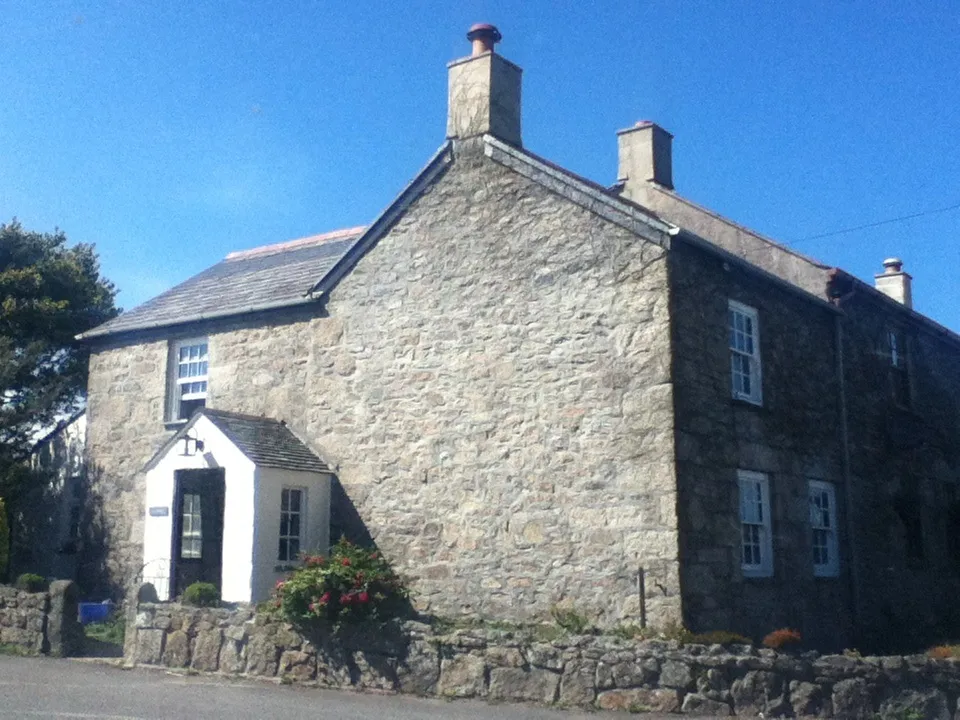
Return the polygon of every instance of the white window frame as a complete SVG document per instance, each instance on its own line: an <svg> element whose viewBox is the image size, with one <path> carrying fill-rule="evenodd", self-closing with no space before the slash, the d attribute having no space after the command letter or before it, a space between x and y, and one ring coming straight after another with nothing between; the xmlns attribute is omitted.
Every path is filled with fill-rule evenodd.
<svg viewBox="0 0 960 720"><path fill-rule="evenodd" d="M168 405L169 410L167 421L171 423L181 423L189 419L180 417L182 401L203 400L205 404L209 388L209 339L204 336L178 340L172 344L168 365L169 400ZM206 355L198 358L198 362L205 362L207 366L207 373L180 378L180 357L181 349L193 346L206 346ZM181 394L181 386L193 383L204 383L203 391Z"/></svg>
<svg viewBox="0 0 960 720"><path fill-rule="evenodd" d="M771 577L773 573L772 527L770 509L770 491L769 478L765 473L743 470L738 470L741 569L744 577ZM755 534L755 541L750 543L750 547L755 549L759 557L757 562L753 561L753 551L750 552L751 558L747 559L747 537L748 528L750 533Z"/></svg>
<svg viewBox="0 0 960 720"><path fill-rule="evenodd" d="M894 402L903 407L910 408L912 403L912 390L910 383L906 333L902 329L890 327L887 331L887 350L889 354L889 360L891 391Z"/></svg>
<svg viewBox="0 0 960 720"><path fill-rule="evenodd" d="M727 326L731 373L731 391L734 398L762 406L762 380L759 325L757 309L729 299L728 304L728 321ZM744 330L743 335L749 338L750 347L738 347L737 338L730 336L736 331L734 325L737 314L750 321L751 331L748 335ZM751 389L747 393L739 387L738 378L743 374L738 365L745 357Z"/></svg>
<svg viewBox="0 0 960 720"><path fill-rule="evenodd" d="M278 531L277 561L281 563L300 563L299 555L304 551L305 547L306 534L307 488L300 486L290 486L284 485L281 489ZM300 503L299 510L295 512L289 509L289 500L287 510L283 510L283 492L295 492L300 493ZM283 521L285 514L289 517L295 514L298 518L298 534L283 533ZM290 558L289 543L290 539L296 539L298 546L297 552ZM286 550L288 557L284 559L281 555L281 544L287 540Z"/></svg>
<svg viewBox="0 0 960 720"><path fill-rule="evenodd" d="M835 487L832 483L816 480L808 480L809 513L811 529L811 547L814 576L819 577L835 577L839 575L838 518ZM818 531L824 533L824 542L823 546L827 554L827 562L818 562L816 554L816 542L815 538ZM826 497L827 502L826 515L826 523L824 523L824 510L815 504L815 496Z"/></svg>

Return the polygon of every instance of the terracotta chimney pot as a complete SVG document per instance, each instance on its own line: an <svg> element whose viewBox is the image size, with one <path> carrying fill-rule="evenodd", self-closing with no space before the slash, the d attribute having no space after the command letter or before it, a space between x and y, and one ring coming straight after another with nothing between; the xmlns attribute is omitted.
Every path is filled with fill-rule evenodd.
<svg viewBox="0 0 960 720"><path fill-rule="evenodd" d="M477 56L487 52L493 52L495 44L501 41L502 37L498 29L493 25L485 23L477 23L470 27L466 37L472 44L472 56Z"/></svg>

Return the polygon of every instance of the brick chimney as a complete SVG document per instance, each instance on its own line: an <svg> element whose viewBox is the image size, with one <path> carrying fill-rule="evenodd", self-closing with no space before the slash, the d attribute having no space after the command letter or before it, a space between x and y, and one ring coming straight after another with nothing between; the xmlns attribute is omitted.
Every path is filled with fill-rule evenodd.
<svg viewBox="0 0 960 720"><path fill-rule="evenodd" d="M521 69L494 52L494 45L501 40L501 34L492 24L475 24L470 29L466 37L472 44L472 52L470 56L449 63L447 137L461 139L488 133L512 145L521 146Z"/></svg>
<svg viewBox="0 0 960 720"><path fill-rule="evenodd" d="M912 277L902 270L903 262L898 258L893 257L883 261L884 272L875 275L875 285L876 289L907 307L912 309Z"/></svg>
<svg viewBox="0 0 960 720"><path fill-rule="evenodd" d="M652 182L668 189L673 189L672 172L672 134L653 122L640 120L634 127L618 131L618 182L623 183L623 192L625 196L636 201L642 201L644 194L642 184Z"/></svg>

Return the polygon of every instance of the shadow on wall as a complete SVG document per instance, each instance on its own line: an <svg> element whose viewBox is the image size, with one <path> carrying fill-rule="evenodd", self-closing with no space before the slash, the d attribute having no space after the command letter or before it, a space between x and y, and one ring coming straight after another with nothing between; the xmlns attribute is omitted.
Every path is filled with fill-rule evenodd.
<svg viewBox="0 0 960 720"><path fill-rule="evenodd" d="M342 536L357 545L375 547L375 543L368 529L355 506L342 486L338 478L334 476L331 483L331 496L330 545L335 544Z"/></svg>
<svg viewBox="0 0 960 720"><path fill-rule="evenodd" d="M103 510L104 504L109 500L101 495L103 471L99 466L87 469L82 484L82 509L76 551L76 578L82 597L98 600L111 599L118 603L124 599L123 579L117 569L110 566L108 549L113 541ZM123 574L127 574L130 570L125 570Z"/></svg>
<svg viewBox="0 0 960 720"><path fill-rule="evenodd" d="M331 549L342 537L358 546L382 552L374 540L356 507L344 489L337 477L333 476L331 484L331 500L330 543ZM403 600L403 606L398 612L399 616L405 618L417 618L423 620L429 619L417 612L409 598ZM320 642L320 638L314 638L315 642ZM396 638L384 642L395 642Z"/></svg>

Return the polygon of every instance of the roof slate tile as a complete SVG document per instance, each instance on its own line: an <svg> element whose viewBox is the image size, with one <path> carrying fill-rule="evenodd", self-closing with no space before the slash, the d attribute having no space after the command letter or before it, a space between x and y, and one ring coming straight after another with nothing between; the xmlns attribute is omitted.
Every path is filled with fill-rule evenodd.
<svg viewBox="0 0 960 720"><path fill-rule="evenodd" d="M156 297L83 335L87 338L173 325L215 317L234 315L275 307L310 302L308 292L318 279L326 275L362 234L364 227L346 230L232 254L217 264Z"/></svg>

